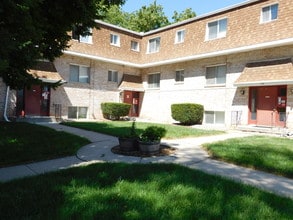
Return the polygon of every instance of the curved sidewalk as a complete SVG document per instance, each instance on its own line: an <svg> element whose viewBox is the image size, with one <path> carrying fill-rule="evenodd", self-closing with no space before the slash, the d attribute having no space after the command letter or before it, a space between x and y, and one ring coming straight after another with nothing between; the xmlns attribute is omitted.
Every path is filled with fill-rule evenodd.
<svg viewBox="0 0 293 220"><path fill-rule="evenodd" d="M118 145L118 139L115 137L98 133L61 125L59 124L44 124L47 126L60 131L64 131L78 135L89 139L92 143L83 147L78 151L76 156L62 158L23 165L4 168L0 168L0 181L5 182L13 179L40 174L47 172L54 171L96 162L114 162L137 163L176 163L211 174L218 175L251 185L276 194L293 198L293 180L286 178L263 172L241 167L231 164L211 159L207 153L201 148L201 144L236 137L242 137L252 135L248 133L238 132L228 132L227 134L214 136L172 140L163 140L164 143L173 147L178 148L173 155L161 157L137 157L118 155L111 152L111 147Z"/></svg>

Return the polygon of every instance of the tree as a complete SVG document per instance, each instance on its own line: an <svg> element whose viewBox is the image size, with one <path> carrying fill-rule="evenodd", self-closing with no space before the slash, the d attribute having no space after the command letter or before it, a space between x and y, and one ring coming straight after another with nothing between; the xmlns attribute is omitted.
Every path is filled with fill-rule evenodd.
<svg viewBox="0 0 293 220"><path fill-rule="evenodd" d="M196 17L196 13L194 11L193 12L191 8L188 8L186 9L180 13L179 13L176 11L174 11L174 13L172 17L173 21L174 19L174 23L175 23L191 18Z"/></svg>
<svg viewBox="0 0 293 220"><path fill-rule="evenodd" d="M142 8L135 12L130 16L130 20L129 25L130 25L130 29L140 32L145 32L159 28L167 25L170 24L167 17L164 13L163 11L163 7L161 5L157 5L155 0L154 3L149 5L150 6L143 6Z"/></svg>
<svg viewBox="0 0 293 220"><path fill-rule="evenodd" d="M61 55L63 50L67 48L70 37L68 33L72 30L73 26L77 27L76 33L82 35L88 34L88 28L96 25L94 19L102 19L103 12L109 7L114 4L123 4L125 0L72 0L68 1L62 0L5 0L0 2L0 75L6 84L15 89L19 89L32 84L40 82L26 72L32 68L37 60L46 59L52 61L57 57Z"/></svg>

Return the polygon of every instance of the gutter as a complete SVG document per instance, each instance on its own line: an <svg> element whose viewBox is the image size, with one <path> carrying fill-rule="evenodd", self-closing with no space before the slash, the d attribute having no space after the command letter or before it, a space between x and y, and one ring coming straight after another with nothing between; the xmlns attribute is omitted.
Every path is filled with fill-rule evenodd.
<svg viewBox="0 0 293 220"><path fill-rule="evenodd" d="M6 122L10 122L10 121L7 116L7 109L8 99L10 88L10 86L7 86L6 94L5 101L4 111L3 116Z"/></svg>

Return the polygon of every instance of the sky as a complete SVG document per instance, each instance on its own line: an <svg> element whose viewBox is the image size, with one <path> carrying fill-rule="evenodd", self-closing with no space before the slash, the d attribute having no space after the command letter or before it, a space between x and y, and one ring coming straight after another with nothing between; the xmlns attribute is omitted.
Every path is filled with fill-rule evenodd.
<svg viewBox="0 0 293 220"><path fill-rule="evenodd" d="M192 9L196 14L198 16L220 9L240 3L247 1L248 0L157 0L157 4L162 5L164 10L165 15L170 19L168 20L172 20L172 16L174 11L181 12L185 10L187 8L192 8ZM143 6L149 6L152 2L153 4L154 0L126 0L126 2L122 8L124 10L122 11L131 12L135 11L139 9Z"/></svg>

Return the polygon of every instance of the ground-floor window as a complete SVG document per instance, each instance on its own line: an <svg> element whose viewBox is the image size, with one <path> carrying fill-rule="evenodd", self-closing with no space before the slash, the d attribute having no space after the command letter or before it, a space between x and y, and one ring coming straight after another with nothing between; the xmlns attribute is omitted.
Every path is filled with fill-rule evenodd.
<svg viewBox="0 0 293 220"><path fill-rule="evenodd" d="M224 124L225 122L225 112L219 111L205 111L205 123L208 124Z"/></svg>
<svg viewBox="0 0 293 220"><path fill-rule="evenodd" d="M87 117L88 107L83 107L73 106L69 106L68 109L68 118L73 119L86 119Z"/></svg>

